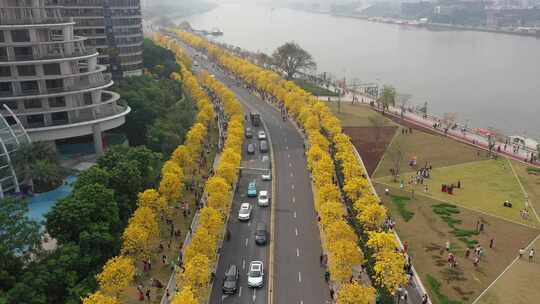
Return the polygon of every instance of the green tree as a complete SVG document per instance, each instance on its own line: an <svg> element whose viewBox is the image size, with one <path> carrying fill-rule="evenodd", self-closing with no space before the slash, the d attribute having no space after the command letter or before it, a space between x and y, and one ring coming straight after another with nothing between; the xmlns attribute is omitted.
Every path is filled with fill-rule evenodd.
<svg viewBox="0 0 540 304"><path fill-rule="evenodd" d="M74 185L74 189L75 191L86 185L93 184L99 184L109 188L110 177L110 173L106 170L96 165L80 173Z"/></svg>
<svg viewBox="0 0 540 304"><path fill-rule="evenodd" d="M391 106L394 106L396 101L396 92L395 88L389 85L384 85L381 94L377 100L377 103L381 106L383 110L383 115L387 109Z"/></svg>
<svg viewBox="0 0 540 304"><path fill-rule="evenodd" d="M172 72L176 72L180 70L180 66L177 64L175 56L173 52L165 48L163 48L155 44L152 40L145 38L143 44L143 65L145 69L147 69L153 73L165 78L169 76ZM155 68L159 66L161 68Z"/></svg>
<svg viewBox="0 0 540 304"><path fill-rule="evenodd" d="M97 231L103 232L103 230L95 225L103 225L109 233L105 238L110 240L109 246L113 244L119 233L119 213L118 206L114 198L114 194L113 190L105 188L103 185L95 184L86 185L75 191L69 196L61 200L54 206L50 212L45 215L46 219L46 228L50 235L55 238L61 243L73 242L79 244L81 240L81 236L88 240L88 238L85 234L91 235Z"/></svg>
<svg viewBox="0 0 540 304"><path fill-rule="evenodd" d="M62 177L60 173L60 168L57 161L55 152L50 145L42 142L36 142L38 143L23 144L19 146L13 158L15 169L19 176L23 178L24 182L32 187L34 192L40 192L47 191L54 188L60 184L62 180Z"/></svg>
<svg viewBox="0 0 540 304"><path fill-rule="evenodd" d="M28 208L26 201L11 198L7 198L0 201L0 290L5 290L12 287L16 282L16 276L21 271L29 253L34 252L39 247L40 239L39 226L37 222L27 218Z"/></svg>
<svg viewBox="0 0 540 304"><path fill-rule="evenodd" d="M297 43L293 42L288 42L283 45L277 48L272 55L273 63L279 70L285 74L287 80L293 79L295 75L299 72L312 70L316 68L316 64L312 57L312 55L305 50L300 47Z"/></svg>

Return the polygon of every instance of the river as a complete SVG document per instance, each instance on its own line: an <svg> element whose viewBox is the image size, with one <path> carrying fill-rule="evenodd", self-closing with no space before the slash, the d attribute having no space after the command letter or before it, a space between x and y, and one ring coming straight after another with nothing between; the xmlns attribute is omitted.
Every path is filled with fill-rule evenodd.
<svg viewBox="0 0 540 304"><path fill-rule="evenodd" d="M273 8L243 0L239 2L224 3L210 11L185 18L196 29L210 29L216 26L225 32L218 40L253 51L271 52L284 42L294 40L311 53L318 64L318 72L328 72L335 77L346 77L347 81L372 82L392 85L401 93L412 95L412 104L428 103L428 112L438 115L449 112L456 113L459 121L466 122L472 127L492 127L511 135L522 135L540 139L540 39L492 33L453 30L437 31L407 26L369 22L364 20L305 12L284 8Z"/></svg>

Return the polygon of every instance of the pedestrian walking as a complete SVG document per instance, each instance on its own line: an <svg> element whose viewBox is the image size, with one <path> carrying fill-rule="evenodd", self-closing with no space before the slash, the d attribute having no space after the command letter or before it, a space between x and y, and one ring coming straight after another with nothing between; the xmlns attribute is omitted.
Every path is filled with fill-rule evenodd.
<svg viewBox="0 0 540 304"><path fill-rule="evenodd" d="M333 289L330 289L330 296L333 301L334 298L334 293L335 293Z"/></svg>
<svg viewBox="0 0 540 304"><path fill-rule="evenodd" d="M148 302L152 301L151 300L151 293L150 289L147 289L146 294L147 303Z"/></svg>
<svg viewBox="0 0 540 304"><path fill-rule="evenodd" d="M493 237L490 241L490 243L489 247L492 248L493 248L494 244L494 239Z"/></svg>
<svg viewBox="0 0 540 304"><path fill-rule="evenodd" d="M428 304L429 299L427 294L424 294L422 298L422 300L421 304Z"/></svg>
<svg viewBox="0 0 540 304"><path fill-rule="evenodd" d="M479 231L482 232L484 231L484 224L483 221L480 225L480 227Z"/></svg>
<svg viewBox="0 0 540 304"><path fill-rule="evenodd" d="M467 248L465 252L465 257L468 258L469 258L470 254L470 248Z"/></svg>
<svg viewBox="0 0 540 304"><path fill-rule="evenodd" d="M533 261L534 253L535 253L534 248L531 248L529 252L529 260L530 262Z"/></svg>

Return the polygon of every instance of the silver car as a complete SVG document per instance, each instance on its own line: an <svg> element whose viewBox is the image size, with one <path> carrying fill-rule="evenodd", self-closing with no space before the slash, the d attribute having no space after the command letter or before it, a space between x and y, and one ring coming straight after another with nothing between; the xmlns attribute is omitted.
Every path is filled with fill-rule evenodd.
<svg viewBox="0 0 540 304"><path fill-rule="evenodd" d="M251 216L251 207L249 203L242 203L240 207L238 215L238 219L241 221L249 221L249 220Z"/></svg>
<svg viewBox="0 0 540 304"><path fill-rule="evenodd" d="M254 288L263 286L264 279L264 275L263 262L261 261L252 261L249 266L248 281L248 286Z"/></svg>

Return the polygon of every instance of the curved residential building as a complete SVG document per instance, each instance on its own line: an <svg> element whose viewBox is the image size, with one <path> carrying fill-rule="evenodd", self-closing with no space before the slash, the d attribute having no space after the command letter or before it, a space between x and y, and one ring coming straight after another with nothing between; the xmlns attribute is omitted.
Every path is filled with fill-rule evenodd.
<svg viewBox="0 0 540 304"><path fill-rule="evenodd" d="M142 74L143 64L142 54L143 50L143 36L140 0L60 0L64 8L63 15L75 18L75 33L88 38L86 45L97 49L99 53L98 63L108 66L107 73L111 74L114 80L122 77Z"/></svg>
<svg viewBox="0 0 540 304"><path fill-rule="evenodd" d="M113 85L113 81L104 77L105 67L98 64L98 54L95 50L86 48L84 42L86 38L74 35L74 21L70 18L63 17L61 13L62 7L54 6L59 1L49 0L0 0L0 104L4 104L11 108L27 131L32 141L52 141L88 135L93 135L96 153L102 153L102 131L115 128L125 123L125 117L130 111L129 107L118 104L119 94L106 90ZM3 109L2 114L8 121L13 118Z"/></svg>

